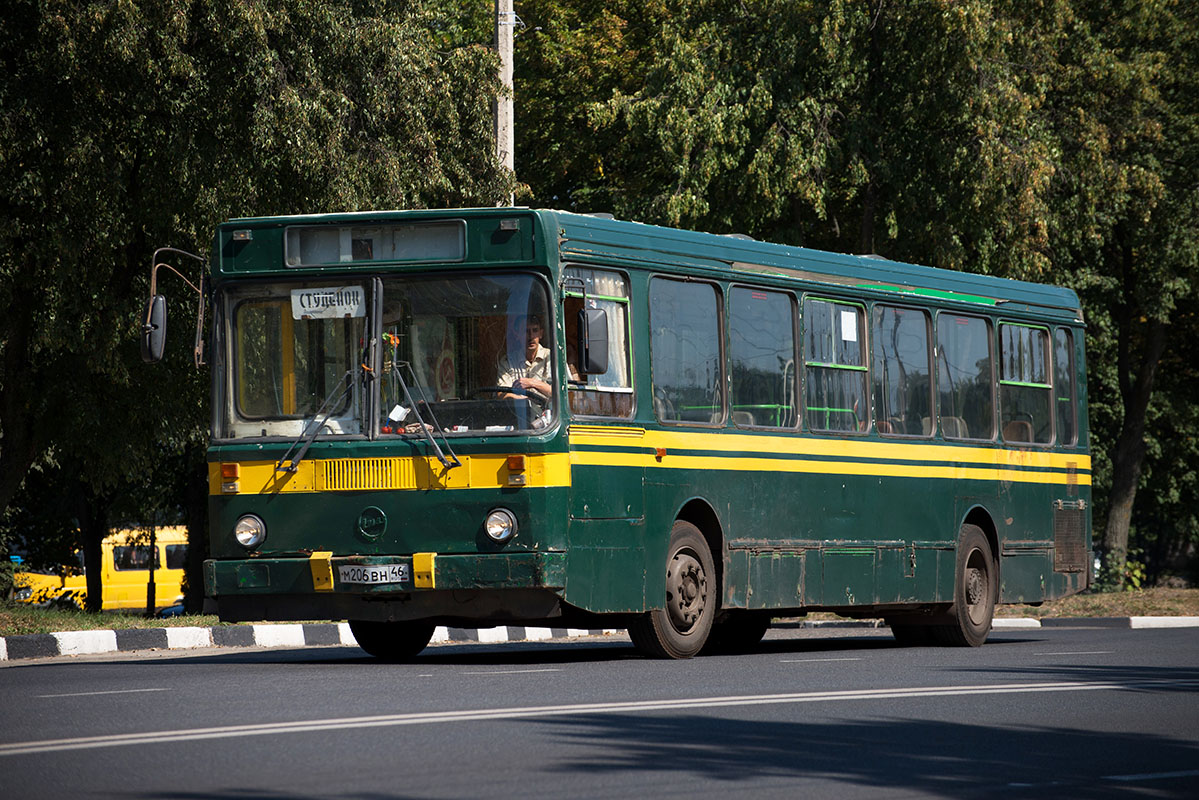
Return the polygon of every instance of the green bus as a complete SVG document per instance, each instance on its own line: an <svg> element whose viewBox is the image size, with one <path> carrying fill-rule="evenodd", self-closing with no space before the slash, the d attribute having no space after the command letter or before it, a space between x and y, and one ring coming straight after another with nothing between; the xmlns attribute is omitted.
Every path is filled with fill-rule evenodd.
<svg viewBox="0 0 1199 800"><path fill-rule="evenodd" d="M651 656L677 658L753 647L775 619L819 610L886 621L900 642L978 646L987 639L997 603L1038 603L1087 588L1092 557L1083 320L1077 296L1067 289L551 210L484 208L235 219L218 227L202 294L211 298L212 439L208 452L211 531L204 587L224 620L346 620L363 649L380 658L405 659L423 650L438 624L477 628L508 624L627 628L635 647ZM161 358L166 304L153 288L142 343L146 360Z"/></svg>

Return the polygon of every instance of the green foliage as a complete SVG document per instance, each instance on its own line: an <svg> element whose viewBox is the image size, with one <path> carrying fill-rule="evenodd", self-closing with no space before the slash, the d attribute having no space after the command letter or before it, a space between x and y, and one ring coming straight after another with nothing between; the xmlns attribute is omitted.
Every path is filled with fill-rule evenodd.
<svg viewBox="0 0 1199 800"><path fill-rule="evenodd" d="M493 159L490 101L497 91L494 53L482 46L455 46L426 2L307 0L191 0L84 2L13 0L0 16L0 288L0 373L0 507L8 506L32 464L56 464L97 499L125 483L138 483L205 438L208 377L190 368L188 324L196 302L178 282L164 275L161 286L172 298L172 332L167 363L150 369L138 358L137 337L152 247L166 243L204 253L213 226L225 218L276 213L487 204L507 195L510 180Z"/></svg>
<svg viewBox="0 0 1199 800"><path fill-rule="evenodd" d="M1192 310L1199 295L1199 18L1183 0L930 0L921 3L674 0L639 7L544 1L522 4L522 15L542 32L517 41L519 114L548 138L518 138L517 168L535 202L717 232L741 232L776 241L1054 283L1079 291L1088 324L1088 382L1096 491L1095 536L1119 563L1116 582L1122 582L1129 534L1145 551L1149 578L1174 569L1199 552L1199 485L1194 474L1199 388L1187 347L1197 333Z"/></svg>

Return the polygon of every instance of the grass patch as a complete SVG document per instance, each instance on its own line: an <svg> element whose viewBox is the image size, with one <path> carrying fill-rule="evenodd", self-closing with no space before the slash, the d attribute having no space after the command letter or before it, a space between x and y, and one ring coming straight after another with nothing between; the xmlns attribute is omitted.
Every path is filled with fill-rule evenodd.
<svg viewBox="0 0 1199 800"><path fill-rule="evenodd" d="M1045 618L1060 617L1116 617L1139 616L1199 616L1199 589L1150 588L1145 590L1080 594L1058 600L1048 601L1039 606L1019 605L1005 605L997 607L996 616Z"/></svg>
<svg viewBox="0 0 1199 800"><path fill-rule="evenodd" d="M94 614L64 608L40 608L8 600L0 600L0 637L27 634L40 634L69 631L198 626L207 627L222 624L215 615L197 615L150 619L131 613L110 612Z"/></svg>

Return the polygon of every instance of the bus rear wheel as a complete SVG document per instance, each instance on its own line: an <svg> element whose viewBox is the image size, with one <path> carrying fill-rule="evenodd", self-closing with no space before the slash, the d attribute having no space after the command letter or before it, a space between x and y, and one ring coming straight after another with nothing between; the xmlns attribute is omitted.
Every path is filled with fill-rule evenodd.
<svg viewBox="0 0 1199 800"><path fill-rule="evenodd" d="M409 660L421 652L432 638L435 628L434 624L421 622L390 622L350 620L349 627L360 647L372 656L388 662L401 662Z"/></svg>
<svg viewBox="0 0 1199 800"><path fill-rule="evenodd" d="M951 623L934 628L937 639L944 645L977 647L985 642L991 629L994 611L998 598L999 581L995 562L987 537L978 526L967 524L961 528L956 560L954 600L950 610Z"/></svg>
<svg viewBox="0 0 1199 800"><path fill-rule="evenodd" d="M714 564L710 550L701 532L691 523L679 520L672 527L666 562L665 607L652 610L642 615L627 629L635 647L643 653L654 657L679 659L693 657L702 649L711 630L716 609L716 581Z"/></svg>

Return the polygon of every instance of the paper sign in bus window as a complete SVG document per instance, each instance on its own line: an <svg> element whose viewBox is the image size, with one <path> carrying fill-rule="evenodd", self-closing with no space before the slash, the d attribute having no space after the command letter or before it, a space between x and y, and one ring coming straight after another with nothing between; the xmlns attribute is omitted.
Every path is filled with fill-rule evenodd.
<svg viewBox="0 0 1199 800"><path fill-rule="evenodd" d="M841 337L844 342L857 342L857 317L856 312L852 311L843 310L840 312L841 322Z"/></svg>
<svg viewBox="0 0 1199 800"><path fill-rule="evenodd" d="M365 317L365 292L361 286L345 286L296 289L291 291L292 319L320 319L361 318Z"/></svg>

